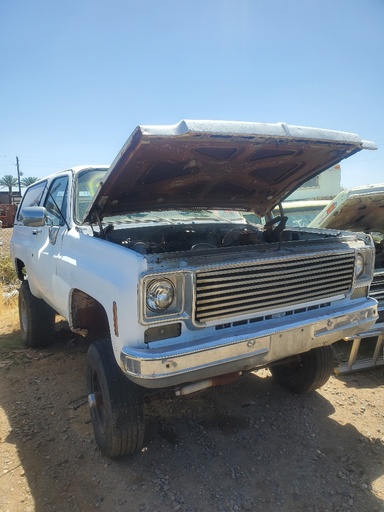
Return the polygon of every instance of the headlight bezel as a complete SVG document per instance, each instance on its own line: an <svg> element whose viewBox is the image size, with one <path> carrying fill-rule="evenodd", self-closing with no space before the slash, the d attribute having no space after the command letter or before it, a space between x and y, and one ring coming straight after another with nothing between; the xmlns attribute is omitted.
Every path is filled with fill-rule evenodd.
<svg viewBox="0 0 384 512"><path fill-rule="evenodd" d="M190 279L187 278L188 273L180 271L179 272L161 273L154 273L143 275L139 282L138 291L138 301L140 322L144 325L149 325L153 323L163 323L182 318L186 318L190 316L190 312L187 314L185 310L186 306L186 298L190 294L186 292L186 288L191 289ZM166 308L162 309L149 308L147 301L148 293L156 284L163 282L171 283L174 290L174 296L173 300ZM188 302L188 311L190 311L190 302Z"/></svg>

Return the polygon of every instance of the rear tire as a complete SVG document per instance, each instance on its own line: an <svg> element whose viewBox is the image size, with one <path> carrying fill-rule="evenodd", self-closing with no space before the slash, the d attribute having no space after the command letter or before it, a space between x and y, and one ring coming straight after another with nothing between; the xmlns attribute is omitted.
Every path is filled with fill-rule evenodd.
<svg viewBox="0 0 384 512"><path fill-rule="evenodd" d="M333 371L334 363L334 359L332 346L326 346L313 349L305 353L299 355L299 360L289 363L271 366L270 371L275 379L279 384L295 393L300 394L307 393L319 388L327 382Z"/></svg>
<svg viewBox="0 0 384 512"><path fill-rule="evenodd" d="M55 311L41 299L35 297L30 290L28 281L23 281L19 289L19 295L18 300L21 340L26 346L32 348L45 347L53 343L54 339L55 323Z"/></svg>
<svg viewBox="0 0 384 512"><path fill-rule="evenodd" d="M138 451L142 446L144 438L144 410L142 393L140 388L126 378L116 362L110 340L92 342L87 354L87 389L95 438L98 445L103 454L110 458L121 457Z"/></svg>

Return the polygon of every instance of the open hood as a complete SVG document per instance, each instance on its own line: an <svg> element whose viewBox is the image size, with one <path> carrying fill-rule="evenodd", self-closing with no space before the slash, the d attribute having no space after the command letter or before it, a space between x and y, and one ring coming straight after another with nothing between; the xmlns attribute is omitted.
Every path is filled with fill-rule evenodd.
<svg viewBox="0 0 384 512"><path fill-rule="evenodd" d="M348 230L365 232L366 233L377 232L384 233L384 183L362 187L359 187L344 191L337 195L317 217L311 222L310 227Z"/></svg>
<svg viewBox="0 0 384 512"><path fill-rule="evenodd" d="M100 218L143 211L157 210L208 209L228 209L253 210L260 216L269 212L282 200L309 179L364 148L376 149L375 144L350 133L287 125L282 123L272 124L225 121L193 121L185 120L175 125L143 126L137 127L110 167L87 212L85 221L96 211Z"/></svg>

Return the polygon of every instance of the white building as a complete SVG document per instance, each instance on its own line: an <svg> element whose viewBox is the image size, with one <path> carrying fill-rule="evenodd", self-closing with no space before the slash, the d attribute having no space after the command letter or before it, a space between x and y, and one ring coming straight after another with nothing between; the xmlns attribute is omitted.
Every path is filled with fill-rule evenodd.
<svg viewBox="0 0 384 512"><path fill-rule="evenodd" d="M321 199L332 200L341 190L341 168L339 164L324 171L319 175L311 179L289 196L288 201L293 201L313 199Z"/></svg>

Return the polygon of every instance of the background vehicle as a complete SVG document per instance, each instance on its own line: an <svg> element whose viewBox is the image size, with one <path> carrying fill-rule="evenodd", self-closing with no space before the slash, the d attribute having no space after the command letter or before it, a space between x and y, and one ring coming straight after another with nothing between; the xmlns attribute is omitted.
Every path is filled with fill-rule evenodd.
<svg viewBox="0 0 384 512"><path fill-rule="evenodd" d="M324 208L329 202L328 200L314 199L307 199L309 200L293 201L286 201L282 204L284 213L288 217L287 224L288 226L297 227L305 227L309 225ZM274 212L277 216L279 212L276 208Z"/></svg>
<svg viewBox="0 0 384 512"><path fill-rule="evenodd" d="M370 289L370 295L378 301L379 322L370 331L362 333L346 340L354 342L348 362L340 365L336 370L340 373L384 365L383 351L384 331L384 183L353 188L339 193L310 224L311 228L346 229L358 232L370 233L374 241L376 254L374 276ZM358 358L361 340L365 340L363 347L366 356L371 352L371 357ZM367 349L371 345L371 351Z"/></svg>

